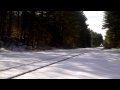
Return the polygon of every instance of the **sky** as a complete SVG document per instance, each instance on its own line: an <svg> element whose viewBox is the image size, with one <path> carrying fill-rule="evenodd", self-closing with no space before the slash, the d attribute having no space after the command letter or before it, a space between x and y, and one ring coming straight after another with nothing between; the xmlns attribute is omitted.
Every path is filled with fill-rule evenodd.
<svg viewBox="0 0 120 90"><path fill-rule="evenodd" d="M106 31L102 29L103 19L104 14L103 11L84 11L84 13L87 19L86 23L90 25L87 27L94 31L98 33L101 33L103 37L104 40L106 33Z"/></svg>

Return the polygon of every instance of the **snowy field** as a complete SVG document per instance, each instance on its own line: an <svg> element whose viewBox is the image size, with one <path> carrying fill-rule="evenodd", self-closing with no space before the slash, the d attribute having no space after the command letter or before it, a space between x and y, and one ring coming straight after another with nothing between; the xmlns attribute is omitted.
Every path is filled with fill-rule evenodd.
<svg viewBox="0 0 120 90"><path fill-rule="evenodd" d="M111 49L103 50L100 48L94 48L68 49L69 50L65 49L49 50L37 52L14 52L6 50L3 48L1 48L0 51L0 79L120 79L120 49Z"/></svg>

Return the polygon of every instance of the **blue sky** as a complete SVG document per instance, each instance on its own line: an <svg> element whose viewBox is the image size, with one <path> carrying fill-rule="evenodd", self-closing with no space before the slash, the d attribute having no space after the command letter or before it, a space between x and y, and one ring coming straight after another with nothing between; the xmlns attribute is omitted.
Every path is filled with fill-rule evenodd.
<svg viewBox="0 0 120 90"><path fill-rule="evenodd" d="M103 38L106 38L104 37L106 35L106 31L102 29L103 19L104 14L103 11L84 11L84 13L87 19L86 23L90 25L87 27L94 31L98 33L101 33L103 36Z"/></svg>

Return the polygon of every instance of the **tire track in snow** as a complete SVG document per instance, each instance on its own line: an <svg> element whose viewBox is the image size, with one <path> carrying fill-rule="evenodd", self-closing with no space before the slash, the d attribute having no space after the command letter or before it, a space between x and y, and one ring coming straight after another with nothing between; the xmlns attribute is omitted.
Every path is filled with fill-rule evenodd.
<svg viewBox="0 0 120 90"><path fill-rule="evenodd" d="M81 54L73 55L70 57L57 61L53 62L43 66L30 70L16 75L6 78L7 79L12 79L16 77L18 77L25 74L35 71L39 69L41 69L52 65L57 63L62 62L77 56L84 54L85 53L79 53ZM69 55L65 55L63 56L67 56Z"/></svg>
<svg viewBox="0 0 120 90"><path fill-rule="evenodd" d="M20 65L8 68L4 69L1 69L0 72L8 70L19 67L23 66L30 65L40 62L43 62L45 60L41 61L37 61L30 63ZM68 56L66 55L63 55L59 56L51 58L46 59L46 60L50 60L61 57L62 56Z"/></svg>
<svg viewBox="0 0 120 90"><path fill-rule="evenodd" d="M9 68L1 69L0 72L1 72L15 68L21 67L22 66L31 65L37 63L45 61L43 60L41 61L37 61L25 64L17 65L19 66L14 66ZM51 60L56 58L56 59L63 56L69 56L67 55L62 55L58 56L46 59L44 60ZM71 52L74 53L80 53L78 52Z"/></svg>

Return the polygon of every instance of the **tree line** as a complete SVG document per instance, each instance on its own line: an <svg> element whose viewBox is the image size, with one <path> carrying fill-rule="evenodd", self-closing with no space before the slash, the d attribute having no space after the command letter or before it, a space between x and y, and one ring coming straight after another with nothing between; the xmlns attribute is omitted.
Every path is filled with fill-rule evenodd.
<svg viewBox="0 0 120 90"><path fill-rule="evenodd" d="M91 36L91 46L94 47L100 47L98 46L103 45L103 36L99 33L95 32L92 30L90 30Z"/></svg>
<svg viewBox="0 0 120 90"><path fill-rule="evenodd" d="M104 43L106 48L120 48L120 11L105 11L104 14L104 19L103 28L106 29L107 29L105 41Z"/></svg>
<svg viewBox="0 0 120 90"><path fill-rule="evenodd" d="M86 23L87 18L85 16L83 12L84 11L0 11L0 40L4 42L4 43L11 39L14 40L24 43L25 45L30 46L34 49L38 49L42 47L49 47L66 48L78 48L91 47L91 32L88 28L88 26Z"/></svg>

